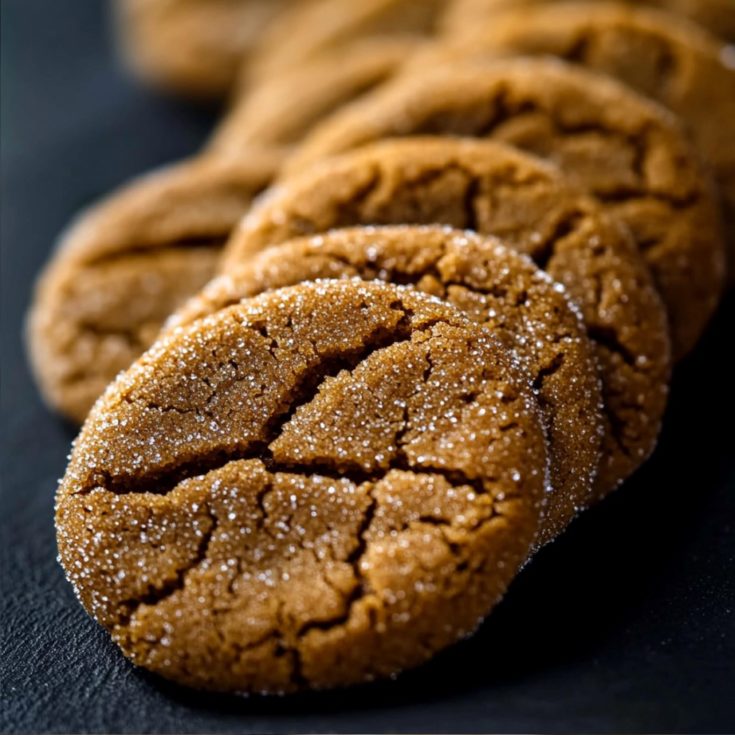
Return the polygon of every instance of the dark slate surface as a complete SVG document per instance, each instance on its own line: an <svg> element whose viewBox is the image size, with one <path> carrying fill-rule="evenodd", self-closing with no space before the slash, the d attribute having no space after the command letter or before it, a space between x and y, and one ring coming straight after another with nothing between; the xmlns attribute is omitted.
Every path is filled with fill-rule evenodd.
<svg viewBox="0 0 735 735"><path fill-rule="evenodd" d="M379 732L383 731L628 732L732 732L735 728L735 449L732 345L735 299L730 297L697 354L679 369L665 431L654 459L617 495L581 520L564 538L543 552L516 582L506 600L474 639L449 651L432 664L395 682L343 693L273 700L215 698L183 691L132 668L80 608L55 561L52 507L56 479L62 474L73 430L47 413L37 398L24 358L21 330L31 284L55 238L74 211L137 172L195 151L214 115L145 93L119 73L112 56L103 5L92 0L2 0L2 506L0 510L2 635L0 728L4 732Z"/></svg>

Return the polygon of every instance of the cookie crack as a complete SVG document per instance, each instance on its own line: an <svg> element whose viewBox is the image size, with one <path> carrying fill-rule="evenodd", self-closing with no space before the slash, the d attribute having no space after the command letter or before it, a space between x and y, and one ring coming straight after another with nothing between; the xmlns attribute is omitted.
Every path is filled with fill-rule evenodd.
<svg viewBox="0 0 735 735"><path fill-rule="evenodd" d="M128 260L134 260L139 256L152 257L163 254L178 253L195 250L222 250L227 240L228 232L221 235L206 237L188 237L176 239L163 243L147 242L139 242L134 245L130 245L119 251L104 253L86 261L87 266L98 266L123 263Z"/></svg>

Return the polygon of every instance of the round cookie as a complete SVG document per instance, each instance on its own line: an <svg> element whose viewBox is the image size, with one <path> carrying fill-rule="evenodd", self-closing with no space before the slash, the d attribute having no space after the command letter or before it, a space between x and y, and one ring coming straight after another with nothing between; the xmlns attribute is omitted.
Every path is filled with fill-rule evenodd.
<svg viewBox="0 0 735 735"><path fill-rule="evenodd" d="M332 50L278 75L256 83L242 93L213 134L208 147L210 151L217 153L240 153L241 149L259 145L288 147L298 142L313 125L326 116L392 77L410 55L423 45L423 41L413 37L365 38L349 45Z"/></svg>
<svg viewBox="0 0 735 735"><path fill-rule="evenodd" d="M57 534L61 561L83 604L135 663L185 685L220 691L277 692L340 686L390 675L420 663L474 629L496 603L527 556L541 517L545 494L545 439L537 407L523 370L492 335L444 303L402 287L358 281L322 281L273 292L218 313L166 337L115 382L96 405L81 432L57 496Z"/></svg>
<svg viewBox="0 0 735 735"><path fill-rule="evenodd" d="M726 121L735 121L735 64L726 65L723 43L686 20L669 13L618 3L596 3L564 2L550 5L522 6L494 14L483 23L469 23L465 32L417 60L417 64L455 64L459 61L505 55L553 55L614 77L663 104L678 115L690 131L699 151L711 165L716 175L724 201L727 230L732 232L731 247L735 249L735 136ZM735 267L734 250L731 260Z"/></svg>
<svg viewBox="0 0 735 735"><path fill-rule="evenodd" d="M735 11L732 0L631 0L627 3L632 6L649 6L690 18L701 26L727 40L735 41ZM553 4L561 0L453 0L442 18L442 28L450 33L464 30L470 25L492 18L496 12L514 8L528 8ZM589 3L588 8L595 4Z"/></svg>
<svg viewBox="0 0 735 735"><path fill-rule="evenodd" d="M711 182L672 115L614 80L550 58L508 60L414 75L386 86L332 116L315 128L286 167L291 173L323 158L381 138L430 134L473 136L504 141L557 163L567 176L596 196L609 212L621 218L631 231L652 272L668 310L675 356L680 359L693 348L718 304L725 279L725 248L719 212Z"/></svg>
<svg viewBox="0 0 735 735"><path fill-rule="evenodd" d="M326 234L292 241L265 250L241 268L214 280L169 321L171 326L185 324L266 291L317 279L355 277L411 285L445 300L485 326L516 352L526 365L546 419L550 458L551 495L540 534L539 545L554 539L593 498L593 485L600 461L601 436L605 433L601 413L601 389L594 349L575 303L566 295L565 291L526 257L501 245L497 239L439 227L370 227L332 231Z"/></svg>
<svg viewBox="0 0 735 735"><path fill-rule="evenodd" d="M214 273L223 243L248 206L253 196L267 185L276 169L276 159L265 152L253 152L238 159L201 158L170 167L137 180L81 215L64 237L37 285L28 323L29 352L34 372L47 403L71 419L80 423L97 397L120 370L127 368L152 342L171 311L201 288Z"/></svg>
<svg viewBox="0 0 735 735"><path fill-rule="evenodd" d="M271 190L242 222L227 245L220 273L228 273L267 246L341 227L394 224L441 224L498 236L503 242L533 258L539 266L564 285L581 308L601 366L607 429L595 492L601 498L636 469L654 448L667 398L670 356L666 316L648 271L628 233L593 200L568 185L557 170L532 157L491 141L428 138L380 142L327 162Z"/></svg>
<svg viewBox="0 0 735 735"><path fill-rule="evenodd" d="M243 57L247 58L266 27L288 3L283 0L161 0L116 0L115 4L120 45L129 67L146 82L167 91L197 98L220 98L226 95L235 82L243 64Z"/></svg>
<svg viewBox="0 0 735 735"><path fill-rule="evenodd" d="M251 77L264 80L299 67L310 59L340 47L346 48L360 39L407 35L424 36L432 35L438 20L445 8L448 0L361 0L357 2L346 2L342 0L310 0L310 2L295 3L268 28L251 65Z"/></svg>

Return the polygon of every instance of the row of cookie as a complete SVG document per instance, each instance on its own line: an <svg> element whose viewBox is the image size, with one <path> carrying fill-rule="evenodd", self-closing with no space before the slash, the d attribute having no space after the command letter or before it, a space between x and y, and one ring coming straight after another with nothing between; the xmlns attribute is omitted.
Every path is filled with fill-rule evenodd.
<svg viewBox="0 0 735 735"><path fill-rule="evenodd" d="M461 0L416 3L409 0L365 0L359 3L345 3L337 0L228 0L217 2L194 0L116 0L117 17L122 48L131 67L142 78L164 89L189 96L215 98L232 93L232 89L251 80L271 76L287 68L295 68L337 47L368 37L395 35L422 37L447 34L464 29L486 15L511 8L549 5L555 0ZM647 0L638 4L671 11L688 18L727 41L735 41L735 14L728 0Z"/></svg>
<svg viewBox="0 0 735 735"><path fill-rule="evenodd" d="M557 163L566 175L595 194L609 212L622 218L632 231L656 277L670 312L677 357L692 347L717 304L722 287L724 266L720 218L709 178L676 121L667 112L623 86L570 65L545 59L504 60L407 74L387 83L380 83L397 64L402 45L378 41L361 47L365 53L338 84L343 64L319 63L274 84L276 104L267 105L264 92L254 90L252 100L226 119L203 156L139 180L83 215L67 234L38 286L31 322L30 341L37 377L49 403L77 421L82 421L93 402L118 371L128 366L152 341L169 312L215 275L224 243L253 198L279 174L282 180L321 158L381 137L417 134L465 135L508 142ZM357 95L369 81L379 87L336 113L327 114L334 106ZM258 108L266 130L274 134L267 146L253 132ZM313 126L293 155L287 156L295 129ZM281 100L301 99L289 118ZM374 224L395 223L387 213Z"/></svg>

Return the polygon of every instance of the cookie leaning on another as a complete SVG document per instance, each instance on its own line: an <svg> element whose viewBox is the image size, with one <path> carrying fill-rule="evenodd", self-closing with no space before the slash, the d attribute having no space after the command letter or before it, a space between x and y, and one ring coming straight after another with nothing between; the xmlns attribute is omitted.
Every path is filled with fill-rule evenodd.
<svg viewBox="0 0 735 735"><path fill-rule="evenodd" d="M628 232L592 199L569 185L557 169L507 146L475 139L422 138L384 141L322 163L270 190L239 226L225 249L220 273L234 272L262 249L301 236L326 232L333 228L388 224L441 224L498 236L503 242L525 254L566 287L582 311L602 369L606 426L603 460L595 487L595 498L604 497L644 461L655 445L666 401L670 366L669 339L665 312L648 271Z"/></svg>
<svg viewBox="0 0 735 735"><path fill-rule="evenodd" d="M735 268L735 136L726 121L735 121L735 63L726 64L727 53L723 42L686 20L670 13L618 3L559 2L547 5L519 6L492 14L483 21L475 20L445 43L434 46L416 60L417 68L439 64L448 65L502 55L552 55L612 76L663 104L678 115L691 134L698 150L713 168L725 206L725 222L730 233L731 261Z"/></svg>
<svg viewBox="0 0 735 735"><path fill-rule="evenodd" d="M725 279L725 244L714 186L672 113L614 80L556 60L524 58L456 68L432 70L399 79L340 111L316 127L285 166L290 174L326 157L384 138L420 135L469 136L503 141L557 163L568 177L595 195L608 211L621 219L630 229L653 274L669 313L675 357L681 358L694 347L719 302Z"/></svg>
<svg viewBox="0 0 735 735"><path fill-rule="evenodd" d="M200 289L215 272L222 246L256 194L267 186L280 164L280 156L263 151L252 151L238 158L204 157L172 166L140 178L83 213L67 231L38 282L28 321L28 346L34 373L46 401L68 418L81 423L96 399L119 371L127 368L155 339L165 319L180 304Z"/></svg>
<svg viewBox="0 0 735 735"><path fill-rule="evenodd" d="M408 285L447 301L484 326L516 352L525 363L543 411L549 439L551 494L537 544L544 544L559 535L580 510L590 504L600 460L600 449L604 426L601 414L601 386L594 349L576 305L558 284L525 257L501 245L497 239L444 228L399 226L333 230L324 235L294 240L267 249L241 267L213 281L172 319L179 327L263 292L316 279L355 277Z"/></svg>
<svg viewBox="0 0 735 735"><path fill-rule="evenodd" d="M735 9L731 0L628 0L627 4L631 6L648 6L680 15L695 22L712 33L726 40L735 41ZM565 0L453 0L442 18L442 27L445 32L451 33L465 29L472 24L481 24L493 18L496 13L511 9L522 9L552 5ZM597 3L589 2L590 8Z"/></svg>
<svg viewBox="0 0 735 735"><path fill-rule="evenodd" d="M543 514L547 449L539 413L525 374L510 351L452 307L406 288L358 281L326 281L276 291L226 310L167 336L114 383L96 405L79 436L57 498L57 530L61 561L83 603L133 662L183 684L224 692L277 692L341 686L387 676L420 663L474 629L498 601L528 554Z"/></svg>

